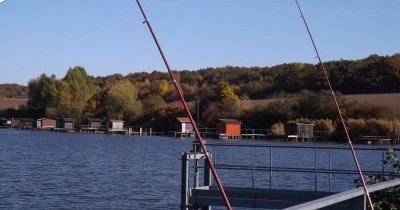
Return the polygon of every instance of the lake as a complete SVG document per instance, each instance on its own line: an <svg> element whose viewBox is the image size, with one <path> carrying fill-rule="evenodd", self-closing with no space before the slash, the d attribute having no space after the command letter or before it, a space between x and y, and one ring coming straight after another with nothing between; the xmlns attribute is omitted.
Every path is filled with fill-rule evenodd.
<svg viewBox="0 0 400 210"><path fill-rule="evenodd" d="M119 136L96 134L62 133L5 129L0 129L0 209L179 209L180 201L181 167L180 154L192 149L192 140L163 137ZM262 148L238 150L238 148L225 148L218 146L214 149L217 153L217 164L226 162L242 164L243 160L255 151L256 163L265 166L269 164L269 152ZM274 165L298 165L299 160L307 167L314 164L313 149L293 150L274 148ZM290 174L283 176L275 176L273 182L273 188L288 188L313 189L314 184L307 175L299 174L294 178ZM360 153L360 162L363 167L380 169L381 152ZM335 153L332 163L333 167L354 167L349 151ZM249 183L249 171L237 173L233 176L221 174L222 182L231 185L239 182ZM257 187L269 187L268 174L257 172ZM260 141L252 142L246 142L253 144L287 145L289 143ZM318 165L326 165L326 157L323 152L318 152ZM351 181L344 181L344 185L337 190L345 189L354 185ZM223 141L207 140L212 143L220 143ZM326 185L326 181L321 181L318 186ZM289 180L296 180L300 180L300 185ZM213 153L214 147L208 146L209 150ZM286 158L280 158L279 153L283 153ZM337 181L341 182L342 178L338 177Z"/></svg>

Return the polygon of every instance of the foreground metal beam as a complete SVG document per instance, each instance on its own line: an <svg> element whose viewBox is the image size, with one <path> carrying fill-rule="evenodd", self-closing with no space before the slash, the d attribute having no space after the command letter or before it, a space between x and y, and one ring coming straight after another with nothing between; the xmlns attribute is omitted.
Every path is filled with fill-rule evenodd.
<svg viewBox="0 0 400 210"><path fill-rule="evenodd" d="M339 203L353 199L360 198L362 198L363 202L363 206L362 209L366 209L364 196L364 192L362 187L359 188L339 193L329 196L308 202L288 208L284 209L287 210L307 210L318 209L335 205ZM370 193L393 187L398 186L400 185L400 178L396 179L371 185L368 186L369 191Z"/></svg>
<svg viewBox="0 0 400 210"><path fill-rule="evenodd" d="M327 196L334 194L327 192L302 191L284 190L280 190L258 189L254 188L232 187L226 187L226 192L230 199L232 206L239 207L260 208L281 209ZM224 202L219 195L218 188L214 187L201 187L194 189L190 189L189 204L196 206L205 206L209 205L214 206L223 206Z"/></svg>

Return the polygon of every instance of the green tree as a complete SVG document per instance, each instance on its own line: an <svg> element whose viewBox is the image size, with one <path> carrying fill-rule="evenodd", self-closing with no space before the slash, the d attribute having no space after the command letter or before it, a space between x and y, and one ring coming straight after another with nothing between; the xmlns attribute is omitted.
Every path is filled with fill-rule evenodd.
<svg viewBox="0 0 400 210"><path fill-rule="evenodd" d="M55 75L48 76L45 74L43 74L37 78L30 80L28 84L29 91L28 95L30 99L28 103L31 107L35 109L39 109L44 111L47 107L55 107L57 103L57 84L56 86L57 80L55 76Z"/></svg>
<svg viewBox="0 0 400 210"><path fill-rule="evenodd" d="M72 110L74 114L73 118L81 119L83 112L87 104L87 101L94 95L95 91L94 80L89 76L87 74L84 68L78 66L71 69L69 69L66 75L63 80L69 85L69 89L71 96L71 100L69 106Z"/></svg>
<svg viewBox="0 0 400 210"><path fill-rule="evenodd" d="M137 96L138 90L134 86L129 80L122 80L117 83L106 93L105 98L104 104L106 112L108 117L118 119L123 119L126 121L131 122L141 115L143 107L140 101L137 100Z"/></svg>

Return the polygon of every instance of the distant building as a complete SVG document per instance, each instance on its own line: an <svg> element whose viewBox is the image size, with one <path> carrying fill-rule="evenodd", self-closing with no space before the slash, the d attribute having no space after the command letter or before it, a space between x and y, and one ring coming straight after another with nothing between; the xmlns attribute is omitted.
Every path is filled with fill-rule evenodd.
<svg viewBox="0 0 400 210"><path fill-rule="evenodd" d="M241 123L239 120L233 119L220 119L218 123L217 124L217 132L219 136L220 139L240 139L241 137Z"/></svg>
<svg viewBox="0 0 400 210"><path fill-rule="evenodd" d="M175 137L179 136L182 137L189 137L194 136L194 130L190 120L189 117L177 117L176 120L174 128L175 130Z"/></svg>
<svg viewBox="0 0 400 210"><path fill-rule="evenodd" d="M26 129L31 129L33 128L34 120L35 119L29 118L13 118L11 124L12 122L12 126L13 128Z"/></svg>
<svg viewBox="0 0 400 210"><path fill-rule="evenodd" d="M313 130L314 126L313 124L295 123L286 123L284 127L285 134L287 138L288 141L299 141L297 140L306 141L312 141L313 139Z"/></svg>
<svg viewBox="0 0 400 210"><path fill-rule="evenodd" d="M98 130L102 128L102 124L100 119L98 118L86 118L81 125L81 128L84 130Z"/></svg>
<svg viewBox="0 0 400 210"><path fill-rule="evenodd" d="M58 119L57 119L56 123L56 127L57 129L61 129L67 131L71 131L75 129L74 119L70 118L60 118Z"/></svg>
<svg viewBox="0 0 400 210"><path fill-rule="evenodd" d="M11 126L11 120L9 120L6 118L0 118L0 128L10 128Z"/></svg>
<svg viewBox="0 0 400 210"><path fill-rule="evenodd" d="M111 132L114 131L124 131L124 122L126 121L120 120L110 120L106 123L106 127L107 131Z"/></svg>
<svg viewBox="0 0 400 210"><path fill-rule="evenodd" d="M36 125L35 127L39 129L54 129L56 126L56 120L47 118L41 118L36 120Z"/></svg>

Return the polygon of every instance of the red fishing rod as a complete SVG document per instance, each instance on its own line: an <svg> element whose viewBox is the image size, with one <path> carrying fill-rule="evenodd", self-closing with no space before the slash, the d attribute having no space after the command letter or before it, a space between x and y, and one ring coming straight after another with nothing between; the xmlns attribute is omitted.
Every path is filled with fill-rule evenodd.
<svg viewBox="0 0 400 210"><path fill-rule="evenodd" d="M366 198L367 196L368 203L371 209L374 210L373 204L368 191L364 178L363 174L356 155L346 124L344 119L338 102L332 87L329 77L328 72L325 67L320 56L318 51L314 40L300 6L298 0L295 0L296 4L308 33L309 37L310 38L321 67L324 73L325 79L326 80L331 93L332 98L334 102L336 110L340 119L341 124L344 130L347 141L351 150L354 161L358 171L359 176L361 180Z"/></svg>
<svg viewBox="0 0 400 210"><path fill-rule="evenodd" d="M195 122L190 111L186 101L184 98L183 92L172 71L165 56L161 47L151 26L150 22L148 20L143 8L142 7L139 0L136 0L139 8L144 18L144 23L146 23L161 56L171 78L173 82L174 86L180 97L181 102L189 118L195 132L196 137L201 146L207 161L213 174L215 180L217 184L222 197L227 208L227 209L231 210L232 208L223 186L218 175L211 159L207 152L205 144L202 138Z"/></svg>

